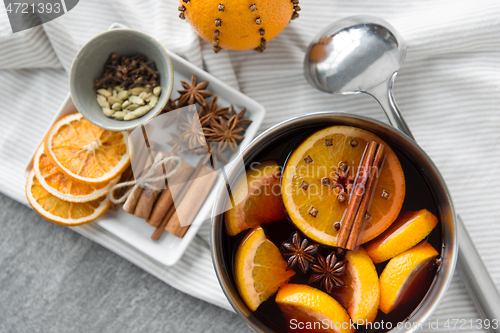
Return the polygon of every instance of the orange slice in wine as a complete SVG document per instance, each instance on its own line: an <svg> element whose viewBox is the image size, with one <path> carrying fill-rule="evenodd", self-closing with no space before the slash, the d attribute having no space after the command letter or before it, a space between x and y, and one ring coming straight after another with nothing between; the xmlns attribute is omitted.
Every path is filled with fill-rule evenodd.
<svg viewBox="0 0 500 333"><path fill-rule="evenodd" d="M352 297L349 301L348 306L348 311L352 320L357 323L362 323L366 324L374 321L377 315L380 299L380 289L378 275L375 267L372 261L361 246L357 252L348 251L345 258L348 262L347 273L351 282L347 287L352 289Z"/></svg>
<svg viewBox="0 0 500 333"><path fill-rule="evenodd" d="M240 245L237 251L235 259L235 279L238 290L246 305L253 311L257 309L259 305L273 294L295 274L293 270L287 271L287 266L278 248L271 241L267 239L263 229L258 227L249 232Z"/></svg>
<svg viewBox="0 0 500 333"><path fill-rule="evenodd" d="M438 222L438 218L426 209L414 212L407 212L400 217L382 234L367 244L365 248L368 254L372 259L374 263L381 263L409 249L420 242L434 229Z"/></svg>
<svg viewBox="0 0 500 333"><path fill-rule="evenodd" d="M280 188L280 169L276 162L272 161L267 161L254 166L244 174L240 176L232 188L231 192L236 205L227 211L225 216L226 226L226 230L229 235L235 235L247 229L256 227L262 224L278 221L286 218L286 213L283 204Z"/></svg>
<svg viewBox="0 0 500 333"><path fill-rule="evenodd" d="M379 309L387 314L410 299L409 295L417 289L413 284L425 279L420 275L427 272L425 270L430 268L431 261L439 254L428 242L424 241L419 244L391 259L386 266L380 276L380 288L381 296Z"/></svg>
<svg viewBox="0 0 500 333"><path fill-rule="evenodd" d="M355 331L352 327L349 315L345 309L332 297L326 293L320 290L307 285L291 284L287 284L278 291L276 298L276 302L289 322L291 331L304 332L323 332L346 333L351 333Z"/></svg>
<svg viewBox="0 0 500 333"><path fill-rule="evenodd" d="M401 209L405 195L405 182L404 173L396 155L386 143L371 132L359 128L347 126L332 126L316 132L303 142L292 154L285 167L282 179L282 193L284 204L293 223L310 238L322 244L333 246L337 246L337 236L339 231L334 228L334 224L341 221L348 204L348 195L339 197L342 191L349 192L349 185L355 178L366 146L369 142L374 141L385 146L386 155L382 167L378 172L378 178L361 237L361 244L373 239L387 229L397 217Z"/></svg>

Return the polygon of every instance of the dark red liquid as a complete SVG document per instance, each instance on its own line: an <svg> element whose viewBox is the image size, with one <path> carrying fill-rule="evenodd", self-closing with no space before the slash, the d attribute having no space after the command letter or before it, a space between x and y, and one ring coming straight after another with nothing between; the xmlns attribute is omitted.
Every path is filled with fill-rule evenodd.
<svg viewBox="0 0 500 333"><path fill-rule="evenodd" d="M424 178L405 156L390 143L385 141L392 148L398 157L405 174L406 186L406 195L400 214L410 211L426 209L438 216L436 203L431 191ZM430 263L415 279L415 283L410 286L406 302L387 315L380 310L374 322L392 323L392 328L396 327L398 322L404 321L416 310L428 291L436 276L437 266ZM244 162L248 169L252 162L264 162L270 160L276 161L280 167L284 167L289 156L307 137L326 126L316 126L294 131L266 143L256 154ZM265 323L277 332L299 332L289 329L289 323L275 302L275 297L273 296L263 303L259 307L252 315ZM268 238L281 250L283 241L290 241L294 232L298 231L302 239L306 237L294 225L291 220L287 219L269 224L262 225ZM224 234L223 241L224 265L235 289L234 276L234 258L240 242L247 232L245 231L233 237ZM443 243L441 226L439 222L426 240L441 254ZM297 269L295 274L288 283L308 284L309 274L304 274ZM358 326L357 332L385 332L389 330L373 329L378 326L374 323L372 327ZM321 245L318 252L326 256L335 248ZM375 265L379 276L388 261ZM333 291L332 296L342 304L343 300ZM326 292L326 290L315 283L310 285ZM389 327L385 323L383 327Z"/></svg>

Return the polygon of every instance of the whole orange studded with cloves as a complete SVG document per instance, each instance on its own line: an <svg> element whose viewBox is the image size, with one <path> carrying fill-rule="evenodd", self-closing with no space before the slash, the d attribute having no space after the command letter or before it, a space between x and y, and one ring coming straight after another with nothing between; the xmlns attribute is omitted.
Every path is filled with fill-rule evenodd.
<svg viewBox="0 0 500 333"><path fill-rule="evenodd" d="M254 49L261 52L266 48L267 42L274 38L286 27L290 20L299 17L299 0L275 0L271 1L265 0L180 0L179 10L181 19L186 19L204 40L213 44L213 51L218 52L223 48L234 50L245 50Z"/></svg>

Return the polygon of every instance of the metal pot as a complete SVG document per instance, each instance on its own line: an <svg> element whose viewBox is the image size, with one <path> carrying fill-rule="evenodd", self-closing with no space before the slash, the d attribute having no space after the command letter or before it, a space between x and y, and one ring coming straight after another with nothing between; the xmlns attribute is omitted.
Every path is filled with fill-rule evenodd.
<svg viewBox="0 0 500 333"><path fill-rule="evenodd" d="M413 312L405 320L411 323L424 323L436 308L443 296L451 281L455 269L458 251L456 225L456 217L449 192L441 175L430 158L415 142L388 125L372 119L342 112L320 112L297 117L283 122L269 129L253 140L247 148L240 155L245 163L253 160L257 154L287 133L314 126L322 126L345 125L357 127L370 131L389 143L400 152L415 166L427 183L436 201L442 236L442 247L441 251L442 263L425 297ZM249 310L241 298L236 287L224 255L223 237L226 237L223 215L214 213L224 211L228 192L221 188L214 206L211 231L211 245L212 257L216 273L223 291L234 310L247 324L254 332L275 332ZM228 174L228 184L232 184L240 174L240 168L232 167ZM412 328L393 328L390 332L413 332L419 328L412 324Z"/></svg>

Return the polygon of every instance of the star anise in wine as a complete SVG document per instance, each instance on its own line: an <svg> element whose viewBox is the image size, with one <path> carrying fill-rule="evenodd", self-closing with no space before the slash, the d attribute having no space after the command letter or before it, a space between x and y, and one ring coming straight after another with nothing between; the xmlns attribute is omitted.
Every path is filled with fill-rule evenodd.
<svg viewBox="0 0 500 333"><path fill-rule="evenodd" d="M229 113L224 115L225 118L226 116L226 119L230 119L231 117L236 115L237 117L237 121L239 126L244 126L249 124L253 121L249 119L245 119L244 116L246 112L246 108L243 108L238 114L235 110L233 104L232 106L231 104Z"/></svg>
<svg viewBox="0 0 500 333"><path fill-rule="evenodd" d="M345 273L347 266L347 261L338 261L335 252L332 252L325 258L320 254L317 255L316 262L311 264L310 267L316 274L312 274L309 280L309 283L312 283L320 281L322 287L324 286L327 292L331 293L333 287L340 287L344 286L344 282L341 278Z"/></svg>
<svg viewBox="0 0 500 333"><path fill-rule="evenodd" d="M298 232L295 232L292 238L292 243L285 242L281 245L289 252L284 253L285 256L289 256L287 263L287 270L293 268L296 264L300 270L305 274L307 270L307 262L313 262L314 260L313 255L317 252L319 245L317 244L309 244L308 239L301 240Z"/></svg>
<svg viewBox="0 0 500 333"><path fill-rule="evenodd" d="M178 91L181 95L179 98L179 105L182 106L187 105L185 104L191 105L197 102L206 108L205 98L213 95L204 89L208 86L208 81L197 83L197 79L195 75L192 75L191 80L191 84L184 81L180 81L184 89Z"/></svg>
<svg viewBox="0 0 500 333"><path fill-rule="evenodd" d="M237 125L237 116L234 116L227 120L223 117L219 117L218 120L212 119L209 128L204 128L204 133L208 141L221 142L219 149L223 152L228 146L232 150L236 152L237 150L237 140L243 140L244 138L242 134L245 130L241 127Z"/></svg>
<svg viewBox="0 0 500 333"><path fill-rule="evenodd" d="M207 126L211 123L209 122L213 119L217 119L220 116L226 114L229 109L230 108L224 107L218 108L217 105L218 100L218 96L216 95L215 95L212 100L209 107L201 107L200 114L203 116L200 118L200 122L202 126Z"/></svg>

